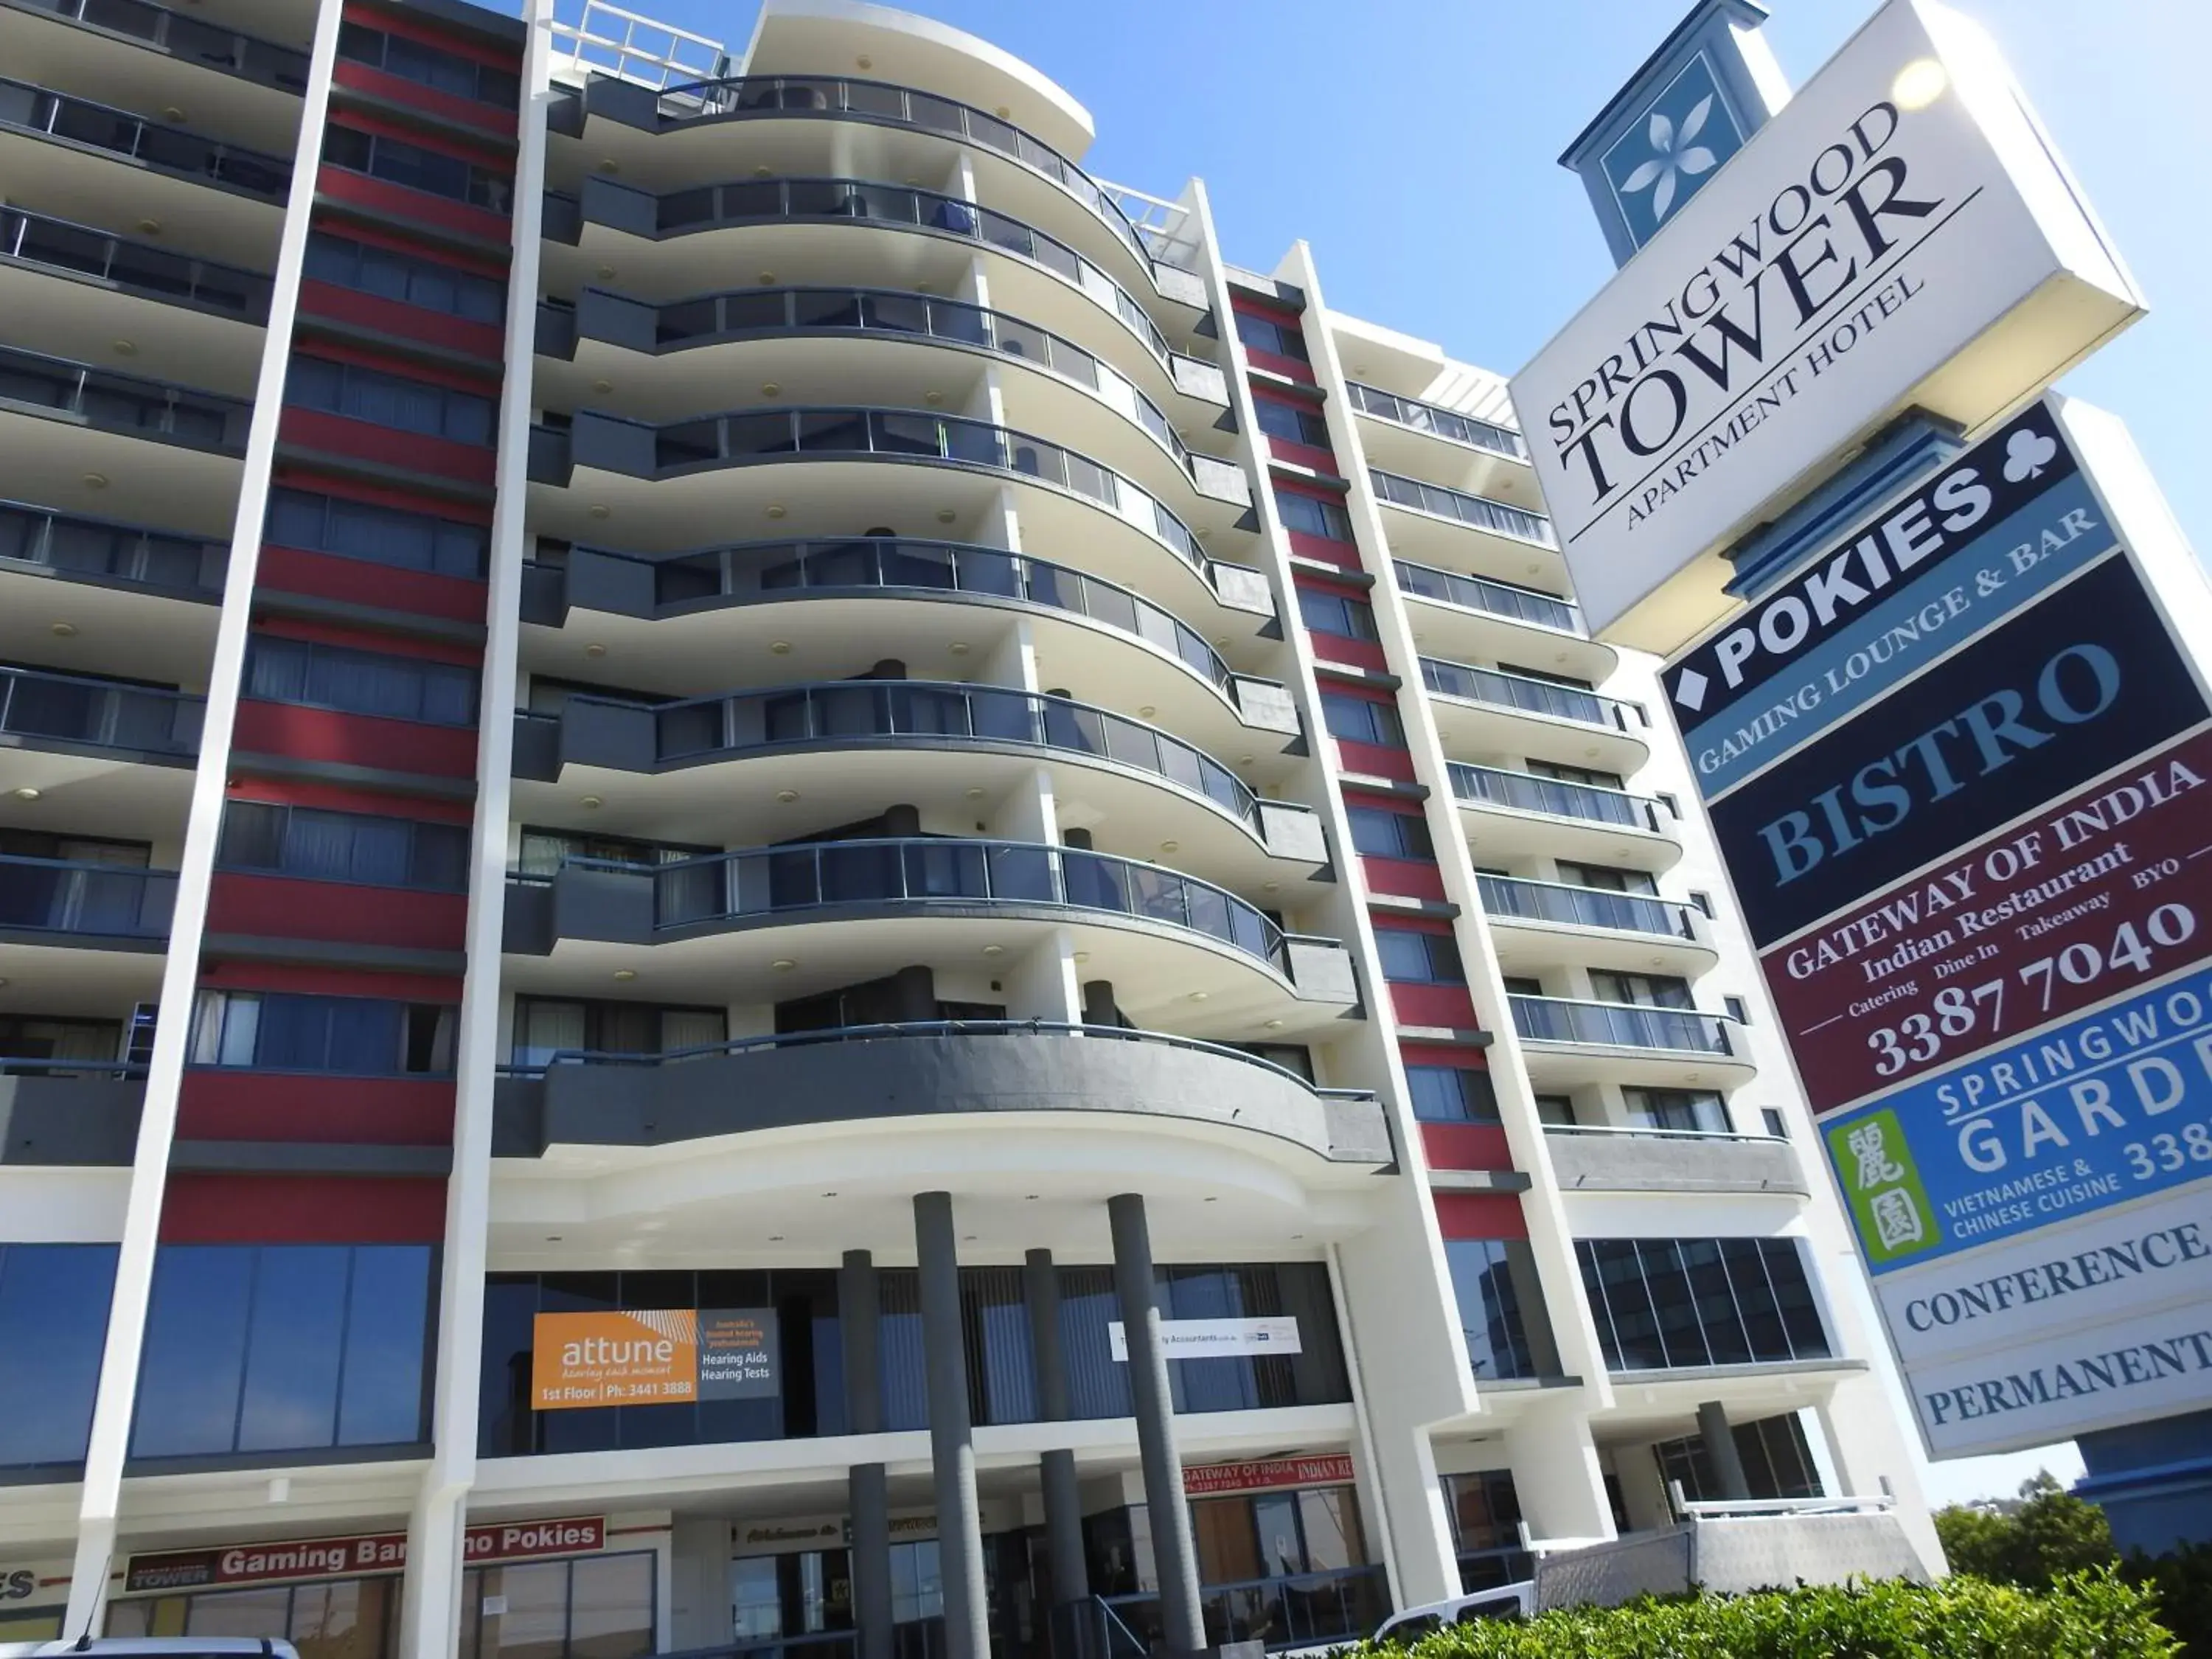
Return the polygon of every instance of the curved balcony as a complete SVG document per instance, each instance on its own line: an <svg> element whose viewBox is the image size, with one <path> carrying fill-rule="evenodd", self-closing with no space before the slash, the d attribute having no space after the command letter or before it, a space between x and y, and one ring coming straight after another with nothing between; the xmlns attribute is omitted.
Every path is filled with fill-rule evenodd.
<svg viewBox="0 0 2212 1659"><path fill-rule="evenodd" d="M233 137L282 150L296 130L308 76L308 54L143 0L0 0L0 58L12 73L65 92L85 91L137 108L156 110L182 104Z"/></svg>
<svg viewBox="0 0 2212 1659"><path fill-rule="evenodd" d="M1540 1089L1600 1082L1729 1088L1748 1079L1754 1073L1735 1020L1689 1010L1515 994L1508 999L1532 1079Z"/></svg>
<svg viewBox="0 0 2212 1659"><path fill-rule="evenodd" d="M1765 1135L1613 1126L1545 1125L1546 1144L1560 1186L1570 1191L1693 1194L1810 1194L1807 1176L1790 1142Z"/></svg>
<svg viewBox="0 0 2212 1659"><path fill-rule="evenodd" d="M227 521L234 506L252 407L245 402L167 382L113 373L86 363L9 347L0 347L0 492L21 494L55 479L78 480L89 468L106 477L126 477L137 490L154 489L182 516L209 523Z"/></svg>
<svg viewBox="0 0 2212 1659"><path fill-rule="evenodd" d="M67 800L71 816L108 834L150 841L179 832L189 805L204 704L200 697L110 679L0 665L0 754L5 754L7 788Z"/></svg>
<svg viewBox="0 0 2212 1659"><path fill-rule="evenodd" d="M1551 521L1542 514L1469 492L1408 478L1370 467L1370 482L1377 501L1387 509L1386 530L1395 553L1480 576L1531 575L1565 585L1565 570Z"/></svg>
<svg viewBox="0 0 2212 1659"><path fill-rule="evenodd" d="M1541 502L1522 434L1512 427L1385 392L1355 381L1346 381L1347 402L1355 413L1369 420L1362 430L1363 448L1386 472L1455 476L1477 495L1490 495L1513 504L1540 509Z"/></svg>
<svg viewBox="0 0 2212 1659"><path fill-rule="evenodd" d="M1644 895L1477 872L1480 901L1492 927L1501 962L1516 971L1566 963L1628 971L1660 969L1689 978L1707 970L1718 960L1707 929L1694 907Z"/></svg>
<svg viewBox="0 0 2212 1659"><path fill-rule="evenodd" d="M582 547L568 550L564 567L526 565L522 611L525 622L562 628L570 607L593 613L595 636L627 659L665 663L678 684L707 684L726 664L731 633L716 617L732 608L777 607L780 636L803 652L860 638L896 638L910 656L951 650L975 631L974 606L1020 612L1030 619L1040 665L1088 702L1109 697L1124 708L1173 709L1175 726L1226 754L1253 744L1255 765L1300 731L1296 710L1283 684L1237 673L1203 636L1170 611L1130 590L1067 567L991 547L934 541L853 538L811 542L769 541L652 557Z"/></svg>
<svg viewBox="0 0 2212 1659"><path fill-rule="evenodd" d="M1453 793L1462 808L1478 859L1551 856L1655 871L1671 867L1682 851L1672 831L1673 813L1656 799L1504 769L1449 762L1447 768Z"/></svg>
<svg viewBox="0 0 2212 1659"><path fill-rule="evenodd" d="M1011 424L1054 431L1152 477L1157 489L1176 490L1208 530L1235 529L1251 505L1249 484L1235 464L1190 452L1158 404L1103 360L1074 342L1004 312L902 289L815 287L754 289L702 295L657 306L592 287L581 291L572 317L550 306L540 310L538 351L574 363L542 365L538 380L554 406L610 405L588 395L601 382L612 386L617 412L649 420L668 418L726 402L732 380L774 382L791 403L835 402L860 394L876 403L921 406L930 395L957 406L969 405L986 365L1013 363L1024 372L1003 379L1004 412ZM947 391L947 373L974 372L968 389ZM860 349L848 342L880 341L893 349Z"/></svg>
<svg viewBox="0 0 2212 1659"><path fill-rule="evenodd" d="M630 82L603 77L587 84L574 113L561 110L556 125L581 133L595 116L665 139L656 146L625 145L612 130L602 147L620 160L623 149L635 149L641 167L694 154L707 161L728 151L711 136L713 128L732 122L826 120L878 127L963 146L984 164L977 180L983 195L996 200L1015 189L1046 205L1046 194L1033 188L1037 180L1050 187L1051 197L1072 201L1112 240L1115 258L1163 300L1200 312L1207 306L1203 283L1194 272L1157 260L1120 205L1073 162L1043 141L984 111L932 94L886 82L837 76L772 76L715 79L672 87L658 94ZM879 148L886 161L915 153L889 137ZM831 147L842 156L855 150L850 134L842 134Z"/></svg>
<svg viewBox="0 0 2212 1659"><path fill-rule="evenodd" d="M0 80L0 168L7 178L10 206L66 217L90 201L101 204L103 217L127 224L146 220L176 227L176 246L273 266L293 167L286 156L216 141L185 128L154 122L123 109L15 80Z"/></svg>
<svg viewBox="0 0 2212 1659"><path fill-rule="evenodd" d="M578 788L592 790L607 805L592 817L593 829L664 840L770 841L864 817L882 798L927 801L958 788L996 799L1013 792L1042 759L1055 774L1059 799L1099 810L1099 838L1148 852L1169 836L1188 861L1243 884L1310 877L1328 861L1318 817L1304 806L1261 799L1230 769L1194 745L1157 728L1081 702L996 686L904 680L845 681L778 686L656 705L587 696L571 697L559 717L554 764L524 769L534 744L517 745L517 777L559 786L557 792L517 788L518 810L527 821L553 822ZM730 768L770 760L775 784L797 793L797 804L747 793ZM627 784L622 775L653 774L655 785Z"/></svg>
<svg viewBox="0 0 2212 1659"><path fill-rule="evenodd" d="M259 274L176 253L56 217L0 208L0 309L15 338L34 341L59 355L88 357L109 354L118 337L133 343L136 367L158 377L204 385L246 385L258 363L272 283Z"/></svg>
<svg viewBox="0 0 2212 1659"><path fill-rule="evenodd" d="M211 661L228 549L225 542L170 535L143 526L58 513L42 507L0 500L0 660L33 658L131 667L137 675L177 682L202 680ZM147 722L143 729L166 738L170 726L166 720ZM58 623L76 631L66 644L52 632Z"/></svg>
<svg viewBox="0 0 2212 1659"><path fill-rule="evenodd" d="M770 260L785 276L837 281L830 265L836 245L823 235L854 228L908 234L943 242L954 258L939 260L921 247L902 258L901 266L930 261L931 286L951 290L967 276L976 248L991 258L994 295L1023 313L1044 316L1102 356L1115 356L1134 341L1138 356L1158 369L1160 391L1195 401L1210 421L1227 402L1226 382L1218 366L1176 352L1142 306L1118 283L1067 245L1015 218L939 191L851 177L775 178L705 185L657 196L597 176L586 179L574 201L549 194L545 222L549 244L574 244L584 258L565 260L549 245L549 275L581 274L637 252L637 240L661 245L623 282L634 293L647 287L672 296L725 288L733 259Z"/></svg>
<svg viewBox="0 0 2212 1659"><path fill-rule="evenodd" d="M967 1021L879 1025L754 1037L663 1055L558 1054L541 1070L503 1077L498 1085L494 1156L537 1158L557 1147L649 1147L743 1133L903 1118L951 1119L978 1113L996 1119L992 1133L1013 1133L1033 1113L1058 1126L1100 1112L1143 1121L1157 1132L1244 1146L1310 1169L1315 1162L1370 1171L1393 1158L1387 1118L1372 1094L1318 1089L1272 1063L1215 1044L1153 1031L1030 1022Z"/></svg>
<svg viewBox="0 0 2212 1659"><path fill-rule="evenodd" d="M1425 690L1458 707L1434 710L1448 750L1460 739L1481 750L1532 754L1571 763L1587 763L1610 772L1634 772L1649 758L1650 748L1640 734L1650 724L1642 709L1589 690L1496 670L1423 657L1419 663Z"/></svg>
<svg viewBox="0 0 2212 1659"><path fill-rule="evenodd" d="M703 517L726 515L732 506L727 488L713 476L738 467L789 467L776 506L822 520L897 522L942 501L956 523L964 512L980 523L997 495L979 496L963 485L977 475L1022 486L1024 527L1054 545L1082 545L1108 574L1152 582L1164 568L1180 572L1192 594L1228 609L1273 618L1273 599L1260 572L1212 560L1188 526L1154 496L1110 468L1054 443L971 418L912 410L811 407L737 411L656 427L587 410L577 415L566 434L543 427L532 434L531 477L535 483L586 489L603 505L675 543ZM909 469L945 468L936 494ZM547 502L539 522L551 533L556 503ZM854 475L854 463L885 466L881 473ZM1099 536L1102 513L1120 533Z"/></svg>
<svg viewBox="0 0 2212 1659"><path fill-rule="evenodd" d="M647 867L571 858L550 878L510 878L507 951L553 959L539 975L521 965L510 975L519 990L564 982L563 967L589 980L638 960L637 947L652 946L647 969L656 978L665 964L706 1000L772 1001L870 977L894 961L1009 962L1062 928L1088 953L1086 972L1114 981L1121 1007L1141 1019L1156 1009L1234 1035L1272 1015L1302 1030L1340 1018L1358 1002L1348 955L1339 942L1287 934L1256 907L1218 887L1157 865L1073 848L988 839L908 837L765 846ZM772 929L779 969L753 936Z"/></svg>
<svg viewBox="0 0 2212 1659"><path fill-rule="evenodd" d="M1520 661L1543 655L1561 670L1595 683L1609 676L1618 662L1613 649L1589 638L1578 608L1571 600L1550 593L1398 560L1392 566L1401 592L1418 604L1410 617L1417 644L1463 656Z"/></svg>

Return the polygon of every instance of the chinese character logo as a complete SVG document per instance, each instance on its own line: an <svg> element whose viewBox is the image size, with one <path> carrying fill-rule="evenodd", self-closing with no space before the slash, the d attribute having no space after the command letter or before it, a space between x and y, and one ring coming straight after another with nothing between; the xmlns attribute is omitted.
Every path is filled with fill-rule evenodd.
<svg viewBox="0 0 2212 1659"><path fill-rule="evenodd" d="M1893 1112L1883 1109L1830 1131L1831 1147L1870 1267L1878 1271L1901 1258L1943 1243L1900 1125Z"/></svg>
<svg viewBox="0 0 2212 1659"><path fill-rule="evenodd" d="M1635 118L1604 156L1603 169L1632 238L1639 247L1652 237L1675 209L1694 194L1705 180L1741 145L1742 138L1703 53L1691 59L1668 86Z"/></svg>

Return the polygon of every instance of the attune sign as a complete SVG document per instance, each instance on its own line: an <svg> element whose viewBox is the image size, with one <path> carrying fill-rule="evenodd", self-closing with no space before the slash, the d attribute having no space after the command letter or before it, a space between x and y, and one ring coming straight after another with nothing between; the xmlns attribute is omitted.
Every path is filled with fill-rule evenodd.
<svg viewBox="0 0 2212 1659"><path fill-rule="evenodd" d="M1723 547L1816 484L1832 464L1902 410L1916 405L1978 430L2142 313L2141 294L2057 160L1994 46L1974 25L1929 0L1890 0L1511 382L1512 399L1590 629L1634 647L1667 653L1734 608Z"/></svg>

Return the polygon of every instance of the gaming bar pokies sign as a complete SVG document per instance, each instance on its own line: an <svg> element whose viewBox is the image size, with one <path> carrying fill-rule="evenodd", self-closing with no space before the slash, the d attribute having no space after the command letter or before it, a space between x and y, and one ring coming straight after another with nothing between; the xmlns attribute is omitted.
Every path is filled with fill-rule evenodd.
<svg viewBox="0 0 2212 1659"><path fill-rule="evenodd" d="M2036 404L1876 514L1668 665L1662 681L1857 1233L1925 1440L1937 1457L2005 1450L2202 1403L2212 1375L2212 708L2051 399Z"/></svg>

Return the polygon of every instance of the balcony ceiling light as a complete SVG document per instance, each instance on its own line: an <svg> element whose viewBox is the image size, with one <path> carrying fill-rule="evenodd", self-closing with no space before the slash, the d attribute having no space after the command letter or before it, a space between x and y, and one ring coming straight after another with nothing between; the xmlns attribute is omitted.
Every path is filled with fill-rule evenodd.
<svg viewBox="0 0 2212 1659"><path fill-rule="evenodd" d="M754 177L758 178L767 178L772 176L772 169L765 165L756 165L753 170Z"/></svg>
<svg viewBox="0 0 2212 1659"><path fill-rule="evenodd" d="M603 658L608 653L608 648L603 642L591 642L583 647L583 654L588 659L596 659Z"/></svg>
<svg viewBox="0 0 2212 1659"><path fill-rule="evenodd" d="M85 472L82 477L82 482L86 488L95 490L106 489L110 482L105 474L95 471Z"/></svg>
<svg viewBox="0 0 2212 1659"><path fill-rule="evenodd" d="M996 957L1005 954L1005 948L1002 945L993 944L983 946L981 953L988 957Z"/></svg>
<svg viewBox="0 0 2212 1659"><path fill-rule="evenodd" d="M1230 642L1228 636L1217 636L1212 642L1217 649L1227 647Z"/></svg>
<svg viewBox="0 0 2212 1659"><path fill-rule="evenodd" d="M787 655L790 653L793 648L792 643L785 640L772 641L769 647L772 654Z"/></svg>
<svg viewBox="0 0 2212 1659"><path fill-rule="evenodd" d="M938 511L935 516L938 522L948 526L953 523L957 516L953 509L943 508Z"/></svg>
<svg viewBox="0 0 2212 1659"><path fill-rule="evenodd" d="M870 56L863 54L855 58L856 67L865 71L873 69L873 61Z"/></svg>
<svg viewBox="0 0 2212 1659"><path fill-rule="evenodd" d="M23 802L34 802L41 798L42 791L35 787L26 786L15 788L12 793L15 798Z"/></svg>
<svg viewBox="0 0 2212 1659"><path fill-rule="evenodd" d="M65 621L57 621L50 625L50 631L56 638L67 639L75 637L78 631L76 624Z"/></svg>
<svg viewBox="0 0 2212 1659"><path fill-rule="evenodd" d="M1140 705L1138 712L1140 717L1147 719L1152 718L1157 713L1156 706L1151 704Z"/></svg>
<svg viewBox="0 0 2212 1659"><path fill-rule="evenodd" d="M146 217L137 222L137 228L140 234L149 236L158 236L162 231L162 223L158 218Z"/></svg>
<svg viewBox="0 0 2212 1659"><path fill-rule="evenodd" d="M1237 765L1243 767L1249 767L1254 764L1255 757L1250 754L1246 754L1239 757Z"/></svg>
<svg viewBox="0 0 2212 1659"><path fill-rule="evenodd" d="M1263 890L1268 892L1275 892L1279 890L1281 884L1279 880L1269 880L1263 884Z"/></svg>
<svg viewBox="0 0 2212 1659"><path fill-rule="evenodd" d="M1180 843L1178 840L1170 839L1160 842L1161 853L1171 854L1180 850Z"/></svg>
<svg viewBox="0 0 2212 1659"><path fill-rule="evenodd" d="M1541 567L1539 563L1532 562L1528 564L1526 568L1527 574L1533 575L1539 574Z"/></svg>
<svg viewBox="0 0 2212 1659"><path fill-rule="evenodd" d="M772 970L780 973L790 972L794 969L798 965L794 960L787 958L779 958L774 960L771 964Z"/></svg>
<svg viewBox="0 0 2212 1659"><path fill-rule="evenodd" d="M593 794L581 797L579 803L580 806L586 810L598 810L605 805L603 797Z"/></svg>
<svg viewBox="0 0 2212 1659"><path fill-rule="evenodd" d="M599 163L599 170L605 174L615 174L620 172L619 163L612 157L603 157Z"/></svg>
<svg viewBox="0 0 2212 1659"><path fill-rule="evenodd" d="M179 124L186 122L188 118L187 112L181 106L172 105L164 107L163 113L165 119L172 123Z"/></svg>
<svg viewBox="0 0 2212 1659"><path fill-rule="evenodd" d="M944 394L939 391L932 391L925 392L924 398L925 404L932 407L940 406L944 401Z"/></svg>
<svg viewBox="0 0 2212 1659"><path fill-rule="evenodd" d="M1188 994L1188 1000L1194 1003L1198 1003L1208 1000L1211 994L1203 990L1196 990Z"/></svg>
<svg viewBox="0 0 2212 1659"><path fill-rule="evenodd" d="M764 397L774 398L781 394L781 389L780 383L771 381L763 383L760 388L761 394Z"/></svg>
<svg viewBox="0 0 2212 1659"><path fill-rule="evenodd" d="M605 520L610 518L611 514L611 508L604 503L595 503L587 509L590 517L597 520Z"/></svg>
<svg viewBox="0 0 2212 1659"><path fill-rule="evenodd" d="M799 791L788 788L777 791L775 799L779 804L788 805L796 803L800 798Z"/></svg>
<svg viewBox="0 0 2212 1659"><path fill-rule="evenodd" d="M598 393L611 393L614 388L611 380L601 378L594 380L592 384L593 391Z"/></svg>
<svg viewBox="0 0 2212 1659"><path fill-rule="evenodd" d="M1009 106L1001 105L995 107L994 112L1001 119L1011 119L1011 109Z"/></svg>
<svg viewBox="0 0 2212 1659"><path fill-rule="evenodd" d="M1091 958L1091 952L1087 951L1078 951L1073 953L1073 960L1079 963L1086 963Z"/></svg>
<svg viewBox="0 0 2212 1659"><path fill-rule="evenodd" d="M763 270L757 272L757 278L759 284L764 286L774 284L777 278L774 270Z"/></svg>
<svg viewBox="0 0 2212 1659"><path fill-rule="evenodd" d="M787 515L787 508L783 503L770 504L766 510L766 516L771 520L780 520Z"/></svg>
<svg viewBox="0 0 2212 1659"><path fill-rule="evenodd" d="M638 976L636 969L625 968L614 970L612 976L615 981L626 983L635 981Z"/></svg>
<svg viewBox="0 0 2212 1659"><path fill-rule="evenodd" d="M1269 1019L1265 1023L1266 1029L1273 1030L1282 1029L1285 1024L1283 1019L1278 1018Z"/></svg>
<svg viewBox="0 0 2212 1659"><path fill-rule="evenodd" d="M597 268L597 276L602 279L612 279L617 274L617 267L611 264L602 264Z"/></svg>
<svg viewBox="0 0 2212 1659"><path fill-rule="evenodd" d="M980 787L970 787L965 791L966 798L972 800L982 799L986 792Z"/></svg>
<svg viewBox="0 0 2212 1659"><path fill-rule="evenodd" d="M951 641L947 648L951 654L956 656L964 656L969 653L971 647L965 641Z"/></svg>

